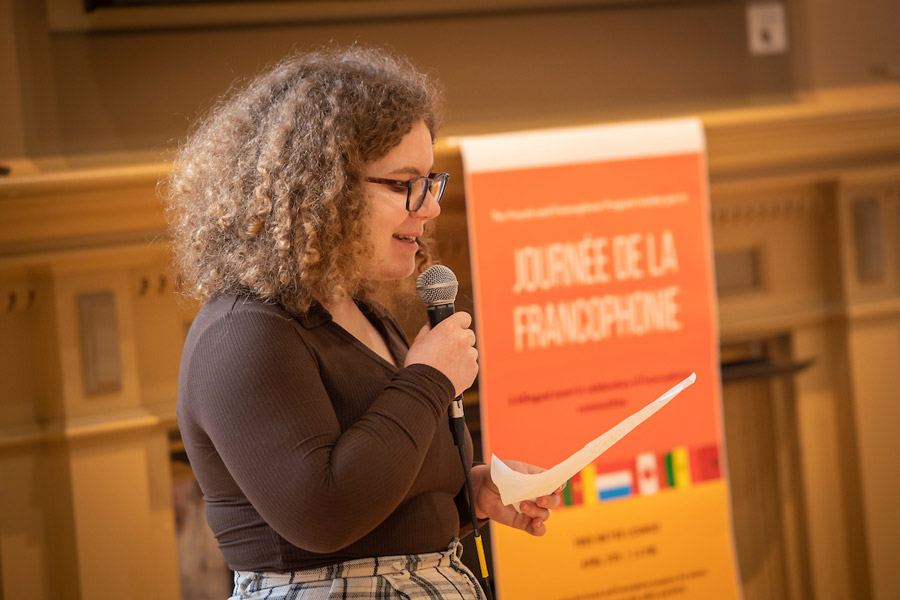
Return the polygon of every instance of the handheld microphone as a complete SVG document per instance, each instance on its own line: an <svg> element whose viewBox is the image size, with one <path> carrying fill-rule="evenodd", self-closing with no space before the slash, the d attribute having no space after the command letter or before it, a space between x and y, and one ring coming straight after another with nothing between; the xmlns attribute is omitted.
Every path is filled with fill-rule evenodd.
<svg viewBox="0 0 900 600"><path fill-rule="evenodd" d="M433 265L427 269L417 278L416 287L419 295L425 306L429 321L432 328L455 312L455 301L458 290L458 281L451 269L442 265ZM456 445L461 445L464 438L464 422L463 395L459 394L451 403L449 409L450 425Z"/></svg>

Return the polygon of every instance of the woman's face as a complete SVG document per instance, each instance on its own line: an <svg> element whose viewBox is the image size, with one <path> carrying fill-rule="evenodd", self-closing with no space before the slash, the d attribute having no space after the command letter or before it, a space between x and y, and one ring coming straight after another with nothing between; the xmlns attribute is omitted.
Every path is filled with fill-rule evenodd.
<svg viewBox="0 0 900 600"><path fill-rule="evenodd" d="M415 268L415 257L418 246L417 239L423 234L425 223L440 214L440 207L429 193L420 209L410 213L406 209L407 188L378 183L366 182L368 200L370 204L369 217L368 246L372 251L363 266L363 278L381 281L400 279L409 276ZM368 164L365 176L405 181L420 176L427 176L433 167L433 152L431 135L424 121L420 121L402 138L401 142L384 156Z"/></svg>

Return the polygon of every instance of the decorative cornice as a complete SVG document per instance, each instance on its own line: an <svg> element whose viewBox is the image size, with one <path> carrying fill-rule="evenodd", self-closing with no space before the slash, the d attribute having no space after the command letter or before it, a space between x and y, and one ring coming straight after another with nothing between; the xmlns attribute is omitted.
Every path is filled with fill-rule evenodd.
<svg viewBox="0 0 900 600"><path fill-rule="evenodd" d="M810 193L792 195L775 193L771 195L762 194L758 196L739 198L719 199L711 205L711 215L713 224L718 226L751 223L772 223L793 220L801 220L820 219L827 214L827 204L823 196Z"/></svg>
<svg viewBox="0 0 900 600"><path fill-rule="evenodd" d="M770 306L753 314L742 314L731 310L726 306L720 305L720 336L725 341L747 338L757 339L761 336L822 325L831 322L845 322L851 324L867 324L873 321L886 320L895 321L900 315L900 298L888 298L880 300L862 302L846 305L840 303L820 304L810 303L806 308L795 308L788 310L779 310Z"/></svg>
<svg viewBox="0 0 900 600"><path fill-rule="evenodd" d="M0 178L0 257L150 241L165 232L165 221L162 202L156 192L157 182L168 172L169 164L155 163L103 168L86 168L33 173Z"/></svg>
<svg viewBox="0 0 900 600"><path fill-rule="evenodd" d="M712 200L732 186L781 179L795 185L835 183L852 170L900 163L900 87L892 85L823 92L792 104L700 114L706 129ZM138 155L140 161L128 165L128 156L78 156L78 167L68 167L75 159L46 160L40 165L28 163L29 168L13 170L12 175L0 179L0 257L18 256L73 248L146 242L164 235L166 224L157 185L169 170L169 163L150 161L146 154ZM775 201L754 205L747 215L786 212L804 204L799 200ZM436 146L437 163L459 164L458 142L452 138ZM744 218L742 213L734 214L718 211L718 219ZM121 166L103 167L113 159Z"/></svg>
<svg viewBox="0 0 900 600"><path fill-rule="evenodd" d="M0 428L0 452L37 444L50 443L70 443L99 438L118 436L123 434L132 435L137 432L158 429L170 430L176 428L176 419L170 405L163 407L151 407L146 411L123 411L107 413L98 416L56 420L43 424L32 423Z"/></svg>
<svg viewBox="0 0 900 600"><path fill-rule="evenodd" d="M423 2L416 0L397 0L374 2L362 0L287 2L268 1L224 3L206 7L201 3L184 3L178 6L168 6L164 3L148 6L120 6L105 10L85 11L83 0L56 0L47 4L51 31L57 32L166 30L231 27L252 25L283 25L287 23L354 22L382 19L436 18L469 14L522 13L620 5L623 0L458 0L451 2ZM633 4L641 4L660 0L624 0ZM662 0L676 3L686 0Z"/></svg>
<svg viewBox="0 0 900 600"><path fill-rule="evenodd" d="M706 127L710 177L712 182L806 173L820 176L866 165L900 162L900 85L889 84L818 91L791 104L715 112L701 116Z"/></svg>
<svg viewBox="0 0 900 600"><path fill-rule="evenodd" d="M858 322L888 319L894 320L900 317L900 298L886 298L878 300L856 302L848 306L846 312L847 319L853 322Z"/></svg>
<svg viewBox="0 0 900 600"><path fill-rule="evenodd" d="M156 183L169 172L170 164L163 162L126 164L115 166L100 166L66 167L64 161L54 161L53 166L42 168L26 161L25 174L0 178L0 198L17 197L28 197L74 193L104 189L113 189L145 187L148 182ZM84 162L103 161L106 155L93 158L87 157ZM21 167L17 165L13 172L17 172Z"/></svg>

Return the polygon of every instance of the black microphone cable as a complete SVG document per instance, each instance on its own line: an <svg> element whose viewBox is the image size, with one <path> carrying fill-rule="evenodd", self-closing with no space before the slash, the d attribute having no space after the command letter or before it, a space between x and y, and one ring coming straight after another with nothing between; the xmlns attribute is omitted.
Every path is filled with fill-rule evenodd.
<svg viewBox="0 0 900 600"><path fill-rule="evenodd" d="M458 282L453 271L442 265L434 265L424 271L417 279L416 286L421 299L426 305L426 311L432 328L455 312L454 304L458 289ZM470 469L464 453L465 429L465 422L462 393L451 402L449 409L449 424L454 443L457 447L465 477L465 481L475 544L480 566L484 592L489 600L493 600L490 578L481 535L478 527L473 486L471 482Z"/></svg>

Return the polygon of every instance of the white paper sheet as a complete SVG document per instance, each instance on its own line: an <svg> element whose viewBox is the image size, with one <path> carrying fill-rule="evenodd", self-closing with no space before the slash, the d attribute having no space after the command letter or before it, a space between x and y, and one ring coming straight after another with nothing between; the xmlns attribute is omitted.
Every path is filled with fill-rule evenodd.
<svg viewBox="0 0 900 600"><path fill-rule="evenodd" d="M665 405L673 398L696 380L696 373L692 374L674 386L658 398L622 421L602 435L590 442L567 459L548 470L537 474L525 474L513 470L495 455L492 455L491 468L491 476L494 482L498 486L503 504L512 505L518 510L519 503L526 500L533 500L540 496L551 494L604 452Z"/></svg>

